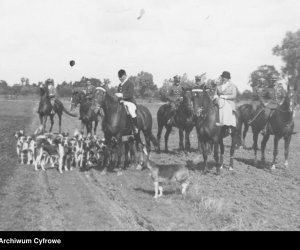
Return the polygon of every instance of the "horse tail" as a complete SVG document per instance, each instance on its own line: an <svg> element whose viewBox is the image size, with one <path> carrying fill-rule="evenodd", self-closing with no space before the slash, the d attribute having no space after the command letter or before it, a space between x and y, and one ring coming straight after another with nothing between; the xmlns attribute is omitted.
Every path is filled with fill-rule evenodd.
<svg viewBox="0 0 300 250"><path fill-rule="evenodd" d="M71 113L66 109L61 101L57 99L55 99L55 103L59 105L60 107L61 105L62 110L67 114L72 117L77 117L77 114Z"/></svg>
<svg viewBox="0 0 300 250"><path fill-rule="evenodd" d="M69 110L68 112L64 106L61 107L63 107L63 111L67 114L72 117L77 117L77 114L70 113Z"/></svg>
<svg viewBox="0 0 300 250"><path fill-rule="evenodd" d="M152 134L152 130L150 134L150 139L153 144L156 150L158 147L158 141L154 135Z"/></svg>

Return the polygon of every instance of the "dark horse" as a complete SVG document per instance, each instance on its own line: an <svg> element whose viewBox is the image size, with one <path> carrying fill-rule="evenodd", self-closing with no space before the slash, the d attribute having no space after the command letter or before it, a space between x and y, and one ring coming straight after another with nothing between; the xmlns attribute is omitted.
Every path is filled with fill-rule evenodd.
<svg viewBox="0 0 300 250"><path fill-rule="evenodd" d="M294 122L293 118L296 106L294 94L290 89L288 85L288 89L285 97L282 103L278 105L276 109L271 113L268 119L263 111L258 115L254 121L252 121L252 125L254 143L255 165L257 165L257 142L259 133L266 125L267 121L266 133L265 133L261 142L261 159L264 164L265 161L265 148L270 135L274 135L274 146L272 166L271 169L275 169L275 165L278 152L278 144L279 140L283 137L284 141L284 147L285 167L288 167L288 161L289 147L294 127Z"/></svg>
<svg viewBox="0 0 300 250"><path fill-rule="evenodd" d="M93 102L87 98L85 93L82 91L73 91L71 101L71 111L75 109L79 103L80 105L79 109L81 120L81 131L82 135L84 131L84 126L86 126L87 131L87 135L92 133L92 124L94 121L94 134L96 135L98 124L98 116L94 109L92 108L93 104Z"/></svg>
<svg viewBox="0 0 300 250"><path fill-rule="evenodd" d="M195 123L198 138L198 142L200 143L202 149L204 161L204 174L207 170L207 160L209 152L212 145L214 149L214 158L216 162L217 174L220 174L220 170L223 166L223 161L224 149L223 138L229 135L227 131L226 125L221 127L215 125L218 120L218 108L211 98L208 92L204 89L198 92L194 92L193 95L194 109L196 117L196 125ZM230 170L232 170L234 165L233 160L235 149L235 145L240 143L240 137L239 130L238 126L232 129L231 137L230 160ZM219 160L219 145L221 153Z"/></svg>
<svg viewBox="0 0 300 250"><path fill-rule="evenodd" d="M168 120L169 120L172 114L172 110L173 108L171 104L165 104L160 107L157 112L158 134L157 132L158 146L158 152L160 152L160 143L162 131L164 126L166 128L165 139L165 151L168 152L168 143L169 135L171 131L173 125L179 129L179 150L183 150L190 151L190 140L189 136L195 124L193 117L193 112L192 91L189 89L184 90L183 99L179 105L174 118L174 124L168 124ZM185 147L183 144L183 139L184 135L183 132L185 132Z"/></svg>
<svg viewBox="0 0 300 250"><path fill-rule="evenodd" d="M104 117L102 123L102 128L105 138L105 140L109 145L112 140L112 138L116 138L119 149L121 149L123 145L122 140L124 136L132 135L132 126L131 119L128 115L126 110L124 106L114 94L108 90L106 91L101 91L97 92L97 98L98 102L103 109ZM145 139L148 152L150 152L151 148L150 142L154 143L155 149L157 146L157 142L156 138L152 135L152 116L148 108L142 105L137 105L137 112L138 130L143 132ZM118 150L118 165L121 163L122 150ZM129 163L128 162L128 155L125 151L125 164ZM105 160L104 169L104 174L106 171L107 163ZM140 133L138 135L139 140L140 142Z"/></svg>
<svg viewBox="0 0 300 250"><path fill-rule="evenodd" d="M237 108L237 112L239 115L239 121L240 127L239 125L240 133L241 134L242 134L241 143L243 148L246 148L245 141L246 136L249 128L251 126L249 123L255 116L260 109L262 108L262 104L261 101L253 101L251 104L249 103L244 104L240 106ZM243 132L242 133L242 128L243 128ZM253 144L252 147L250 148L253 148Z"/></svg>
<svg viewBox="0 0 300 250"><path fill-rule="evenodd" d="M49 96L48 87L43 87L45 88L40 88L40 99L38 111L39 116L40 120L40 124L42 125L42 132L45 132L46 128L47 117L50 116L51 126L49 131L51 132L54 124L54 117L55 113L58 115L59 119L59 133L61 133L61 129L62 113L64 112L70 116L72 117L76 117L78 116L67 111L61 101L55 99L54 108L53 106L54 114L51 114L52 105L51 104Z"/></svg>

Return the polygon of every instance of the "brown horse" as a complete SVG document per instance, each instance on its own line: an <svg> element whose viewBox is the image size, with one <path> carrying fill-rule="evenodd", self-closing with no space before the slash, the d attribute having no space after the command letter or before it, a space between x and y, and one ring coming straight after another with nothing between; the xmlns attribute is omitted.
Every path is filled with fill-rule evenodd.
<svg viewBox="0 0 300 250"><path fill-rule="evenodd" d="M200 143L202 150L204 162L204 174L207 170L207 162L209 151L213 145L214 151L214 158L216 162L217 174L220 174L220 170L223 166L224 144L222 139L229 135L226 126L219 127L215 124L218 120L218 108L212 100L209 94L209 92L204 89L193 93L194 110L196 118L196 125L195 123L198 139L198 143ZM231 137L230 160L230 170L233 170L234 165L233 160L235 150L235 146L241 142L239 130L239 124L237 124L237 127L232 129ZM221 153L219 162L219 145Z"/></svg>
<svg viewBox="0 0 300 250"><path fill-rule="evenodd" d="M242 105L237 108L237 112L239 113L239 122L240 126L239 129L240 129L239 133L243 135L242 136L241 141L242 139L241 146L245 149L246 149L245 140L249 127L251 126L249 122L254 118L256 114L260 111L262 107L262 103L259 101L254 101L250 104L251 103L247 103ZM254 146L254 144L253 144L251 148L255 147ZM242 129L243 127L243 131L242 133Z"/></svg>
<svg viewBox="0 0 300 250"><path fill-rule="evenodd" d="M41 127L42 125L42 132L46 132L46 122L49 115L51 123L50 130L48 131L52 132L52 130L54 123L54 115L57 114L59 118L59 133L61 133L61 131L62 113L64 112L70 116L72 117L76 117L78 116L67 111L61 101L55 99L55 102L53 108L54 112L53 114L51 113L52 107L49 96L48 87L43 87L45 88L40 88L40 99L38 111Z"/></svg>
<svg viewBox="0 0 300 250"><path fill-rule="evenodd" d="M254 140L254 150L255 158L254 162L257 166L257 142L259 133L267 124L266 131L261 142L261 160L264 164L265 160L265 148L270 135L274 135L274 146L272 166L271 169L275 169L276 160L278 153L278 144L280 139L283 138L284 140L284 153L285 161L284 165L287 169L288 165L288 161L289 147L294 127L294 119L293 119L296 106L295 96L293 91L291 91L289 85L287 92L282 104L278 104L277 108L267 117L263 111L256 118L252 123L253 136Z"/></svg>
<svg viewBox="0 0 300 250"><path fill-rule="evenodd" d="M172 115L173 107L169 104L165 104L160 107L157 112L158 134L157 132L158 148L158 154L160 151L160 143L162 131L164 126L166 128L165 139L165 152L168 152L168 143L169 135L171 131L173 125L179 129L179 150L184 151L190 151L190 140L189 135L195 125L194 118L193 108L192 95L192 91L189 89L185 89L183 95L183 100L179 105L174 117L174 124L169 124L168 121ZM185 132L185 147L183 141L184 136L183 132Z"/></svg>
<svg viewBox="0 0 300 250"><path fill-rule="evenodd" d="M131 119L128 114L124 106L115 95L108 90L104 91L100 91L96 92L96 97L99 103L102 108L104 113L104 117L102 123L102 129L104 133L105 140L109 145L114 137L117 142L117 147L119 148L118 159L118 167L121 162L123 143L123 137L132 135L132 126ZM156 149L157 143L156 139L152 133L152 117L151 113L148 108L142 105L137 105L137 117L139 134L135 135L135 139L137 143L141 142L140 135L140 131L142 131L144 135L148 152L150 152L151 148L151 141ZM128 162L128 155L125 151L125 159L124 168ZM105 168L103 173L107 172L106 171L107 162L105 160Z"/></svg>

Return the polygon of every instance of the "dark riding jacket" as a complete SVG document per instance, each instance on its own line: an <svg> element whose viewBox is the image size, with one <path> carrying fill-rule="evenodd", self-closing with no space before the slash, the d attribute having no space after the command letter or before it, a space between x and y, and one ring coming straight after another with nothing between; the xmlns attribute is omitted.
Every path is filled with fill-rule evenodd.
<svg viewBox="0 0 300 250"><path fill-rule="evenodd" d="M183 89L181 85L176 86L174 85L173 85L170 90L170 91L169 95L174 98L176 99L180 99L182 97Z"/></svg>
<svg viewBox="0 0 300 250"><path fill-rule="evenodd" d="M134 97L134 83L130 80L128 79L124 84L120 83L117 90L117 93L121 93L123 94L123 98L121 98L125 101L128 101L133 103L136 104L136 101Z"/></svg>

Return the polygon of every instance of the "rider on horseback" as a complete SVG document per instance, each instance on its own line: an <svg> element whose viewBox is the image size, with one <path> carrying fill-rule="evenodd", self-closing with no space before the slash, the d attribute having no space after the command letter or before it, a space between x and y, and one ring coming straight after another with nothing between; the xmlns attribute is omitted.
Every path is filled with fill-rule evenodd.
<svg viewBox="0 0 300 250"><path fill-rule="evenodd" d="M132 81L128 79L127 75L125 70L122 69L118 71L118 76L121 82L118 87L117 93L115 95L119 98L120 98L131 118L132 123L133 127L133 131L135 135L138 134L138 130L137 115L136 111L137 107L136 106L136 102L134 98L134 85Z"/></svg>
<svg viewBox="0 0 300 250"><path fill-rule="evenodd" d="M181 79L180 76L177 75L173 77L174 81L174 83L170 90L169 95L169 99L171 107L171 116L168 121L167 124L174 124L174 118L176 114L176 112L180 104L183 99L182 95L183 91L183 89L180 83Z"/></svg>
<svg viewBox="0 0 300 250"><path fill-rule="evenodd" d="M42 88L46 88L48 89L49 97L51 105L51 114L55 114L54 108L56 93L56 88L54 86L54 80L49 78L49 79L46 80L44 85L40 86Z"/></svg>
<svg viewBox="0 0 300 250"><path fill-rule="evenodd" d="M96 87L93 85L92 84L90 80L87 80L86 88L83 90L85 94L87 99L92 102L92 107L94 110L94 111L98 116L98 121L101 118L100 109L101 108L99 104L98 104L96 99L95 98ZM80 116L79 120L83 119Z"/></svg>
<svg viewBox="0 0 300 250"><path fill-rule="evenodd" d="M282 82L278 81L280 82L275 83L275 87L264 87L264 86L258 89L256 94L258 98L261 102L263 106L262 110L249 122L250 125L254 122L259 115L264 112L265 116L267 117L267 121L265 126L261 133L264 135L266 134L266 130L267 128L268 122L275 109L276 109L278 105L281 105L285 97L285 90L284 90ZM278 80L276 79L278 78L274 79L272 80Z"/></svg>
<svg viewBox="0 0 300 250"><path fill-rule="evenodd" d="M217 99L218 104L219 108L219 122L215 124L218 126L228 126L229 130L228 131L230 135L232 133L232 129L234 126L235 128L237 123L235 114L236 110L235 103L237 95L237 87L230 81L231 77L229 72L225 70L219 78L220 84L217 88L217 93L214 98Z"/></svg>

